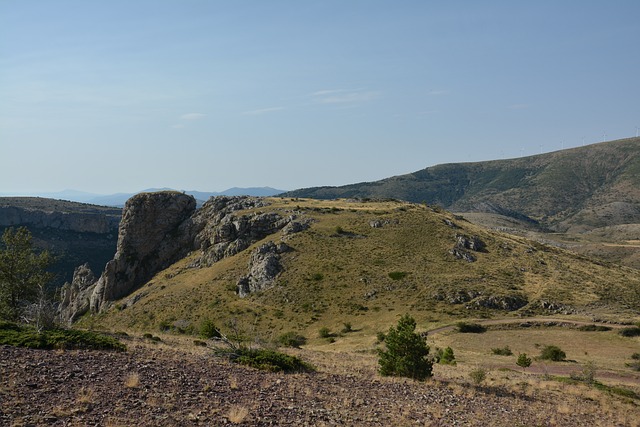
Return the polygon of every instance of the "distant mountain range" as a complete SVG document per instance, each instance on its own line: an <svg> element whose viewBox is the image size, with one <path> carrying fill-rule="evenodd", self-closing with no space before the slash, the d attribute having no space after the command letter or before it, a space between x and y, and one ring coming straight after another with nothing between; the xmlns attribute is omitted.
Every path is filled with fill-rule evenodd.
<svg viewBox="0 0 640 427"><path fill-rule="evenodd" d="M103 195L73 190L65 190L59 192L20 194L0 193L0 196L4 196L8 197L17 196L40 197L45 198L78 202L103 206L123 207L126 201L132 196L138 193L118 193L107 195ZM191 195L198 201L198 206L211 197L223 195L230 196L240 196L240 195L269 197L282 193L286 191L267 187L253 187L245 188L233 187L221 192L204 192L192 190L183 191L185 193ZM153 188L140 191L141 192L153 192L157 191L174 190L169 188Z"/></svg>
<svg viewBox="0 0 640 427"><path fill-rule="evenodd" d="M284 197L304 197L320 199L351 198L396 199L438 205L455 212L488 212L536 222L547 228L560 231L572 230L578 232L612 225L640 223L640 138L636 137L515 159L468 163L458 163L438 165L409 174L392 177L374 182L366 182L336 187L314 187L283 193Z"/></svg>

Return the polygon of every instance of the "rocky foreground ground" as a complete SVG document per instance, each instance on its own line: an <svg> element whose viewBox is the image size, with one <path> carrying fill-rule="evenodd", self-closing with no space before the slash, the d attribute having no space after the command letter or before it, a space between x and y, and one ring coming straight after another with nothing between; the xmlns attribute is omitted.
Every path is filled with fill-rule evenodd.
<svg viewBox="0 0 640 427"><path fill-rule="evenodd" d="M2 346L0 350L0 426L192 426L246 425L259 426L282 425L311 426L426 426L593 426L638 425L640 418L638 406L629 402L548 391L531 391L495 386L478 387L435 379L422 383L405 380L370 377L355 374L322 372L303 374L282 374L262 372L228 363L205 352L199 354L138 347L122 353L94 351L45 351Z"/></svg>

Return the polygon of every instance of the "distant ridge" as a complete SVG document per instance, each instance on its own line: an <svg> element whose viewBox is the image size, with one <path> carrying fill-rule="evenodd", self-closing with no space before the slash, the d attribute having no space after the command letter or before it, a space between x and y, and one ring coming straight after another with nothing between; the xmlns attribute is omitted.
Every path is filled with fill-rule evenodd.
<svg viewBox="0 0 640 427"><path fill-rule="evenodd" d="M135 193L116 193L108 195L102 195L74 190L64 190L60 192L22 194L13 194L5 193L0 195L9 197L14 196L37 197L85 203L103 206L119 207L123 207L126 201L132 196L141 192L149 192L175 190L170 188L151 188ZM200 205L211 197L223 195L232 196L243 195L261 197L267 197L277 195L286 191L268 187L252 187L246 188L234 187L220 192L206 192L191 190L187 190L183 193L194 196Z"/></svg>
<svg viewBox="0 0 640 427"><path fill-rule="evenodd" d="M373 182L366 182L336 187L320 187L301 189L285 193L285 197L304 197L320 199L349 198L389 198L439 205L449 210L460 212L507 212L516 217L526 217L553 229L563 231L570 229L575 231L617 224L640 223L640 138L636 137L515 159L468 163L456 163L433 166L413 173L393 177Z"/></svg>

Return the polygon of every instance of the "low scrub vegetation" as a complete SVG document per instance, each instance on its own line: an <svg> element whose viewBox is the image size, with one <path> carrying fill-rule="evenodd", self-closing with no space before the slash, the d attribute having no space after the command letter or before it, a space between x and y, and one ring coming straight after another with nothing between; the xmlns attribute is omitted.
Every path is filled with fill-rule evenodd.
<svg viewBox="0 0 640 427"><path fill-rule="evenodd" d="M625 337L635 337L640 336L640 327L638 326L633 326L635 327L630 327L622 328L619 332L619 334Z"/></svg>
<svg viewBox="0 0 640 427"><path fill-rule="evenodd" d="M458 332L463 333L482 333L486 332L487 328L479 324L473 323L462 322L458 322L456 325Z"/></svg>
<svg viewBox="0 0 640 427"><path fill-rule="evenodd" d="M70 329L54 329L38 332L35 328L8 322L0 322L0 344L38 349L82 349L111 350L122 351L126 350L126 346L116 339L112 337L94 332Z"/></svg>
<svg viewBox="0 0 640 427"><path fill-rule="evenodd" d="M277 342L280 345L287 347L298 348L303 345L306 344L307 340L304 336L292 331L283 334L278 337Z"/></svg>
<svg viewBox="0 0 640 427"><path fill-rule="evenodd" d="M607 326L590 324L591 325L582 325L577 328L580 331L596 331L601 332L605 331L609 331L613 328Z"/></svg>
<svg viewBox="0 0 640 427"><path fill-rule="evenodd" d="M513 353L511 349L507 346L500 348L492 348L492 353L496 355L506 356L510 356L514 354Z"/></svg>
<svg viewBox="0 0 640 427"><path fill-rule="evenodd" d="M566 353L558 347L554 345L546 345L542 350L539 359L543 360L558 361L564 361L566 358Z"/></svg>

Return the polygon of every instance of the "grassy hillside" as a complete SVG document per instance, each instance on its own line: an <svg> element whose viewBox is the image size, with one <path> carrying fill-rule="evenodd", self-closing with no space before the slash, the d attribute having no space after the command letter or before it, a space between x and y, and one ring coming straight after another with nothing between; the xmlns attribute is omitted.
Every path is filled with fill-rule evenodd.
<svg viewBox="0 0 640 427"><path fill-rule="evenodd" d="M286 331L298 331L317 344L330 345L327 339L318 337L320 329L327 328L334 339L347 340L357 347L359 343L371 343L377 332L386 330L404 313L411 312L422 326L447 324L461 318L509 317L542 314L570 314L578 317L633 321L640 319L640 271L590 260L582 256L529 241L521 237L491 232L437 208L401 202L381 202L332 201L270 198L270 206L259 208L261 212L275 211L283 215L296 214L314 219L310 229L285 237L278 233L242 252L206 268L189 267L200 254L195 253L161 272L139 290L99 316L83 319L81 324L108 328L147 331L167 329L196 332L205 319L225 329L229 321L235 321L246 335L273 338ZM241 298L236 295L236 282L247 273L251 250L261 243L283 239L293 250L282 254L283 271L272 288ZM470 263L451 254L459 235L478 238L487 246L483 252L469 251L477 260ZM337 337L347 323L353 331Z"/></svg>
<svg viewBox="0 0 640 427"><path fill-rule="evenodd" d="M410 174L393 177L375 182L354 184L340 187L322 187L297 190L284 194L289 197L308 197L326 199L351 197L380 198L392 198L415 202L426 202L439 205L449 210L462 212L487 211L487 204L508 213L519 213L558 229L565 230L575 226L598 227L615 224L640 223L640 138L630 138L523 158L483 162L446 164L427 168Z"/></svg>

